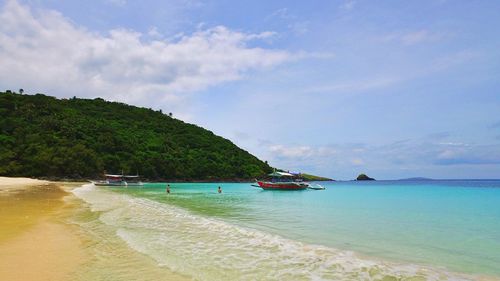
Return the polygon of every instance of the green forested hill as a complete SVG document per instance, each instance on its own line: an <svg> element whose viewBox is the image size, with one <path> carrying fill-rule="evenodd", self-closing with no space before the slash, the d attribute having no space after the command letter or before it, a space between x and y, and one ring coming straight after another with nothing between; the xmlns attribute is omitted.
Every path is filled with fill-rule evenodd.
<svg viewBox="0 0 500 281"><path fill-rule="evenodd" d="M58 99L40 94L34 95L24 95L0 92L0 175L7 176L52 177L78 178L83 177L97 177L105 171L112 173L138 173L146 178L153 179L205 180L216 179L249 179L263 175L271 171L267 163L263 162L226 139L215 135L211 132L195 125L188 124L157 111L99 99Z"/></svg>

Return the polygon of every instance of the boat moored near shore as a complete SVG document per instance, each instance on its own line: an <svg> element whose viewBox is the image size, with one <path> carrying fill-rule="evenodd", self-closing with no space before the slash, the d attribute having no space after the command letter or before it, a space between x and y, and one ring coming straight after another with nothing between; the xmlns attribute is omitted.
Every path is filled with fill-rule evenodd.
<svg viewBox="0 0 500 281"><path fill-rule="evenodd" d="M301 179L290 173L276 171L268 175L271 177L271 181L262 181L256 180L259 187L265 190L303 190L309 188L310 184L301 180Z"/></svg>
<svg viewBox="0 0 500 281"><path fill-rule="evenodd" d="M93 182L94 185L99 186L143 186L143 184L141 180L140 179L139 175L121 175L105 174L106 180Z"/></svg>

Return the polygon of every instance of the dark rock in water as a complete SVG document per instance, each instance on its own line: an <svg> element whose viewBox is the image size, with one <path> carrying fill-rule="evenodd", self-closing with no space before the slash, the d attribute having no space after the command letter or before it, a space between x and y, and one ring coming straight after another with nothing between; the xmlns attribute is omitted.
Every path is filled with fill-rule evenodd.
<svg viewBox="0 0 500 281"><path fill-rule="evenodd" d="M358 181L374 180L376 179L369 177L365 174L361 174L355 179Z"/></svg>

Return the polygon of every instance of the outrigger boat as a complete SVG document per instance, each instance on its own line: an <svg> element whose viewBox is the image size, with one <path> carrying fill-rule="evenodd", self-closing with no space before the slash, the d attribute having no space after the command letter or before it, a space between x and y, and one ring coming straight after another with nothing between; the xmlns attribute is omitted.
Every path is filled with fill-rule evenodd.
<svg viewBox="0 0 500 281"><path fill-rule="evenodd" d="M284 172L278 172L276 171L268 175L271 177L271 181L262 181L256 180L259 187L265 190L303 190L311 187L310 183L304 182L298 178L297 178L292 174Z"/></svg>
<svg viewBox="0 0 500 281"><path fill-rule="evenodd" d="M137 175L119 175L105 174L106 180L93 182L95 186L143 186L143 184L140 180L140 177Z"/></svg>

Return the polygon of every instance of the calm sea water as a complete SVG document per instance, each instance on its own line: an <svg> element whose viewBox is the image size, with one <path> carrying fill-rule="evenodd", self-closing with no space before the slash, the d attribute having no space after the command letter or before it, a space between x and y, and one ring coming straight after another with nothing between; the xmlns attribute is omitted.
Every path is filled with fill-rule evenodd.
<svg viewBox="0 0 500 281"><path fill-rule="evenodd" d="M76 195L89 203L101 222L113 228L117 236L126 241L129 247L154 259L158 264L199 280L368 280L399 278L413 280L469 280L481 276L500 277L500 181L379 181L375 182L331 182L321 183L327 190L281 191L265 191L245 183L171 183L171 194L165 194L166 184L148 184L143 187L105 188L87 185L73 191ZM217 186L222 186L223 194L217 194Z"/></svg>

